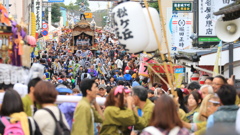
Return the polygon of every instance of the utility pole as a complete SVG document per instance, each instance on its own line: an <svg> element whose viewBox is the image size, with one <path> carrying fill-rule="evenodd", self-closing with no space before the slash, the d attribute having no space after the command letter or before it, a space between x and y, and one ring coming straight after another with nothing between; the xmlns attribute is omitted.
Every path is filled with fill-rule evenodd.
<svg viewBox="0 0 240 135"><path fill-rule="evenodd" d="M51 12L52 8L51 7L51 3L48 3L48 28L50 32L51 24L51 20L52 22L51 17Z"/></svg>
<svg viewBox="0 0 240 135"><path fill-rule="evenodd" d="M192 33L195 33L197 37L198 38L194 39L194 47L199 46L198 39L199 34L198 33L198 22L199 18L198 13L198 0L193 0L193 5L194 9L193 7L194 22L193 30L194 32Z"/></svg>

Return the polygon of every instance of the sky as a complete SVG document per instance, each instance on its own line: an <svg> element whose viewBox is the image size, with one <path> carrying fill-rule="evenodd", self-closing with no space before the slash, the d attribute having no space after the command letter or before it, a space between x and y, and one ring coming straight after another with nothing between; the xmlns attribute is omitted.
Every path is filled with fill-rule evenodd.
<svg viewBox="0 0 240 135"><path fill-rule="evenodd" d="M100 10L101 9L107 9L108 2L104 2L94 1L89 1L89 7L91 10L92 11ZM64 3L67 5L71 2L75 3L77 1L75 0L64 0Z"/></svg>

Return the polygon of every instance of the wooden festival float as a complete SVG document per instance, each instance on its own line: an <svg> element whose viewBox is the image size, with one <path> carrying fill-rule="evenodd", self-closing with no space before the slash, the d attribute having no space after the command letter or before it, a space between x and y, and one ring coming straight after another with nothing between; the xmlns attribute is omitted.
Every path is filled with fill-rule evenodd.
<svg viewBox="0 0 240 135"><path fill-rule="evenodd" d="M74 25L74 27L72 29L72 39L71 43L72 41L71 47L73 52L77 51L78 50L87 48L93 50L95 49L94 41L95 37L95 26L94 26L90 23L85 20L81 20L81 21ZM88 46L89 45L84 45L84 43L82 44L77 44L77 40L80 36L82 40L83 38L88 37L88 41L90 45Z"/></svg>

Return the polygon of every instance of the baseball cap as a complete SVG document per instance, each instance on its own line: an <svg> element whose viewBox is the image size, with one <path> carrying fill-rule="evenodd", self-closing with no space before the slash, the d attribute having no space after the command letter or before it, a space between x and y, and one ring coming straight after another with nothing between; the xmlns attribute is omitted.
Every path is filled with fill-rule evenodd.
<svg viewBox="0 0 240 135"><path fill-rule="evenodd" d="M101 89L106 89L106 86L104 84L100 84L98 88Z"/></svg>
<svg viewBox="0 0 240 135"><path fill-rule="evenodd" d="M72 94L73 93L71 89L67 88L56 88L56 90L60 93L67 93Z"/></svg>

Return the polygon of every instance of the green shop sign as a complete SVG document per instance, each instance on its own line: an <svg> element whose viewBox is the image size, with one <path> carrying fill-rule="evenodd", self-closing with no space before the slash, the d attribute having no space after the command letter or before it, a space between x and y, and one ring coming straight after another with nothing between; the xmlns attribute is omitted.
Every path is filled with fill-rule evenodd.
<svg viewBox="0 0 240 135"><path fill-rule="evenodd" d="M219 42L221 40L219 38L215 37L201 37L197 39L200 41L198 42Z"/></svg>
<svg viewBox="0 0 240 135"><path fill-rule="evenodd" d="M192 3L190 2L173 2L172 7L172 11L175 12L179 12L177 11L184 12L191 12L192 10Z"/></svg>

